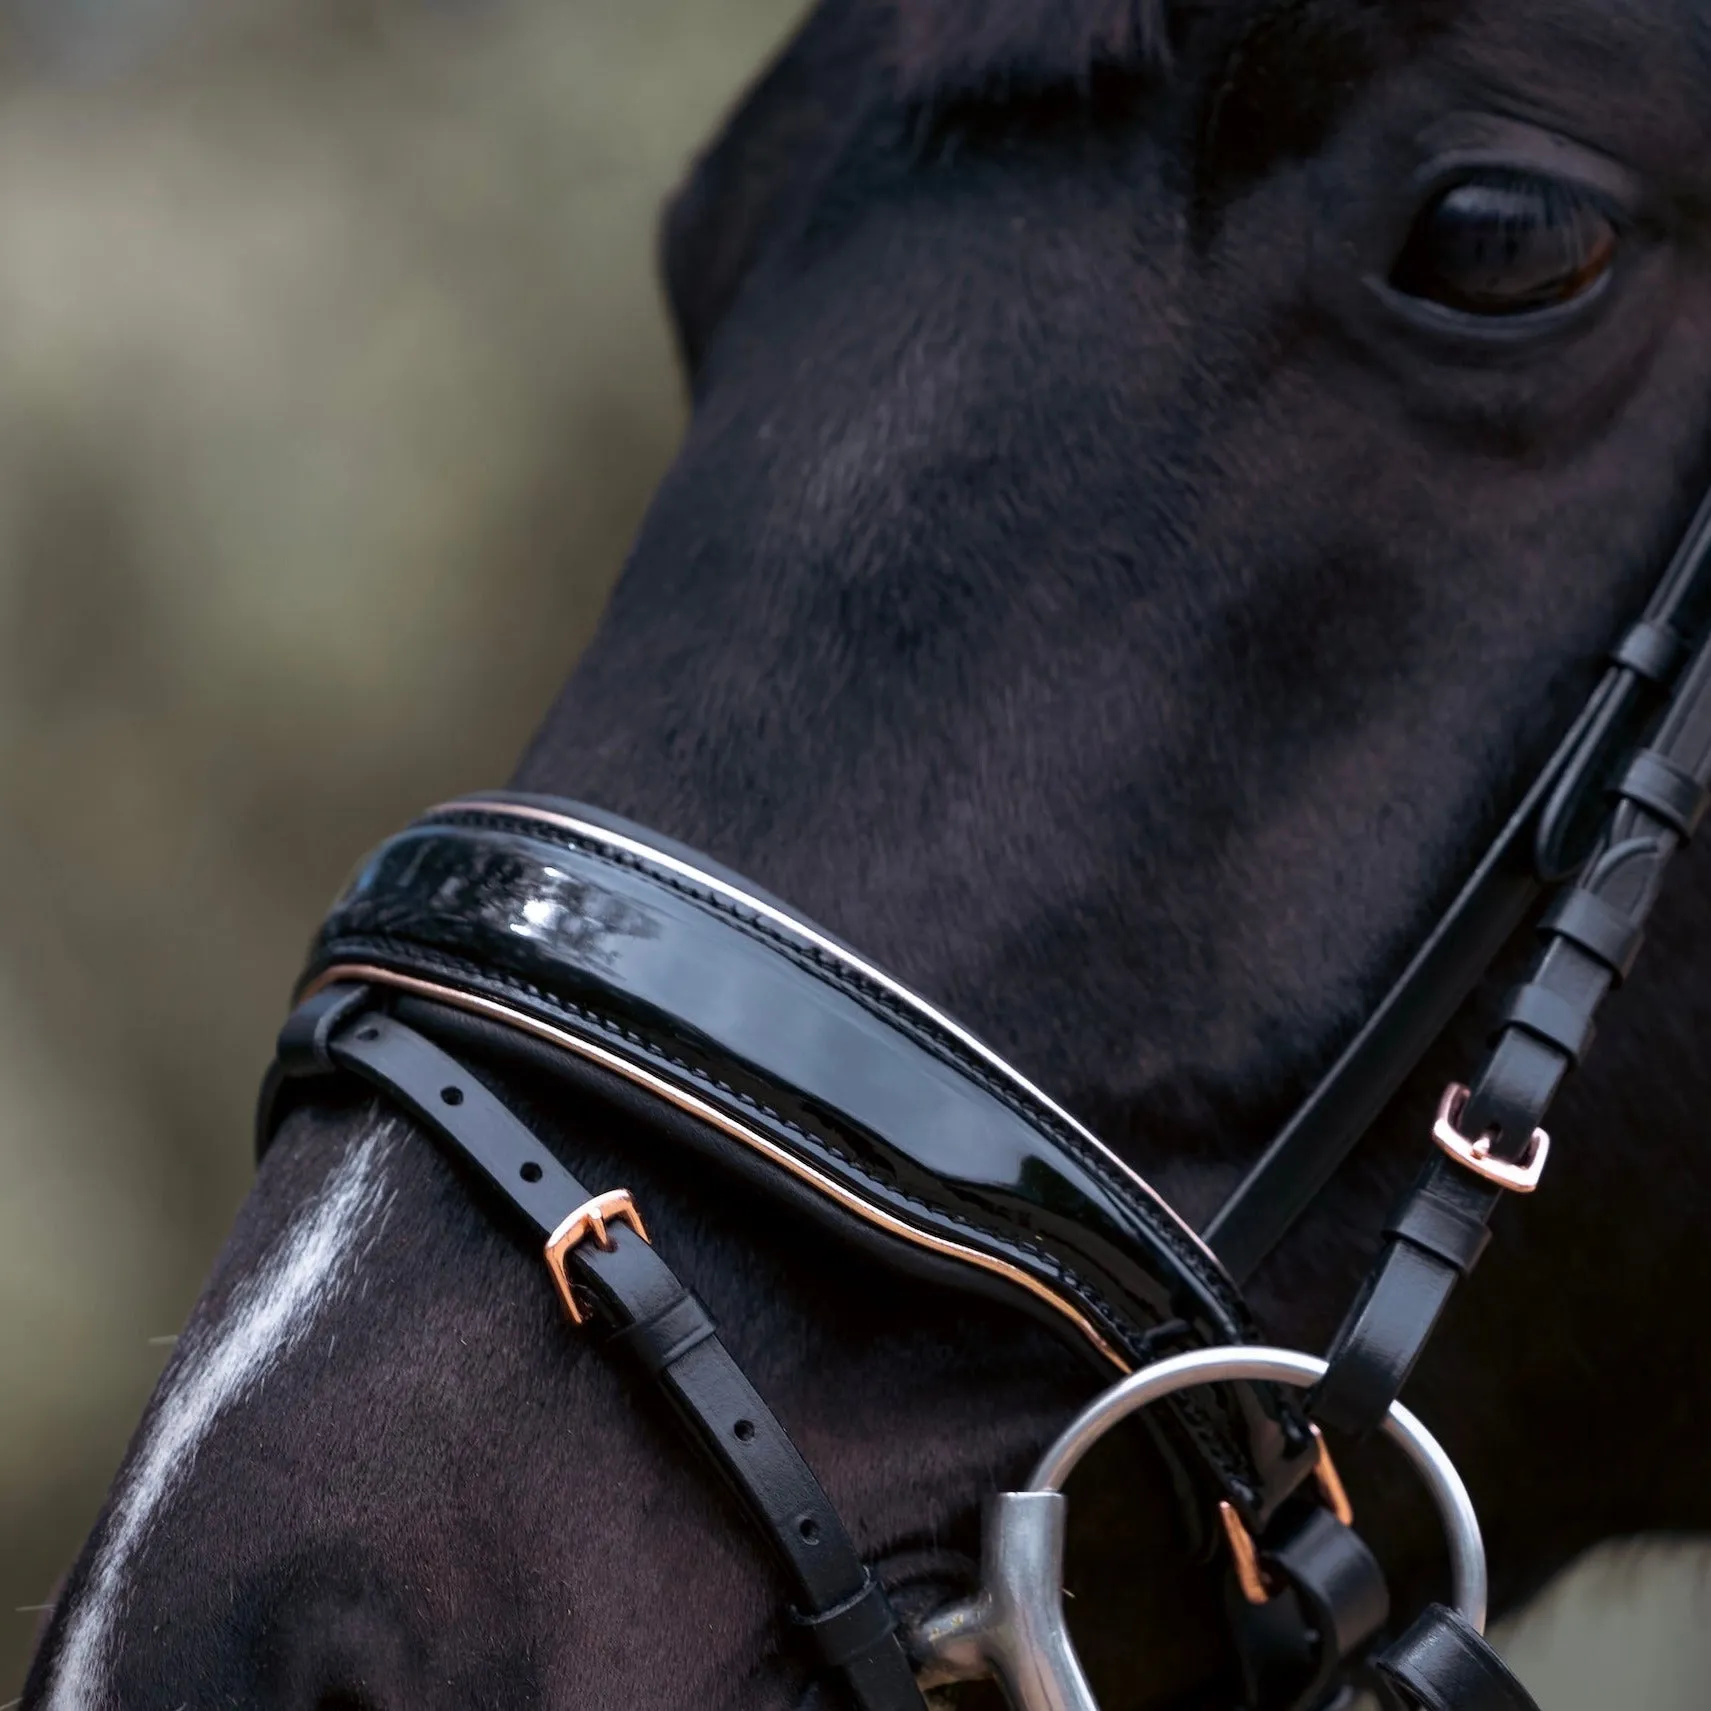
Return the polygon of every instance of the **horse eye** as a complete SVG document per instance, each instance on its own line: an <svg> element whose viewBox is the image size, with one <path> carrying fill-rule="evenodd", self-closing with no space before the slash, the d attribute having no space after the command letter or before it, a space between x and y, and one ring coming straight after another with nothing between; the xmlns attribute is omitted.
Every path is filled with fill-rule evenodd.
<svg viewBox="0 0 1711 1711"><path fill-rule="evenodd" d="M1517 171L1492 171L1460 181L1439 193L1418 215L1392 271L1389 283L1404 294L1480 316L1520 315L1566 302L1585 292L1607 272L1615 256L1618 234L1611 218L1589 194L1563 181Z"/></svg>

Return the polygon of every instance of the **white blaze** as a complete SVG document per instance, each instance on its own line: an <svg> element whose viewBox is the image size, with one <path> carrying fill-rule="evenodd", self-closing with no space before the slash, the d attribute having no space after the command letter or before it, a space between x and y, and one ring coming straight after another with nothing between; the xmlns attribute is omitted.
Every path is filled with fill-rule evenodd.
<svg viewBox="0 0 1711 1711"><path fill-rule="evenodd" d="M357 1240L386 1202L379 1167L391 1126L381 1122L351 1149L332 1173L318 1199L299 1216L256 1272L238 1287L223 1321L186 1348L170 1390L161 1398L146 1437L133 1454L88 1579L65 1630L44 1711L101 1711L111 1697L109 1675L114 1637L124 1613L127 1571L153 1520L189 1472L197 1450L223 1411L263 1379L272 1365L299 1342L346 1279Z"/></svg>

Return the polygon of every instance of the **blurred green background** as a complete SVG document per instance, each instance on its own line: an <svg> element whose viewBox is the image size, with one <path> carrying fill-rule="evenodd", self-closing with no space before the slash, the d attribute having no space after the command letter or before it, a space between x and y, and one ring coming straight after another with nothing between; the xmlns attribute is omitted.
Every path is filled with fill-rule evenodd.
<svg viewBox="0 0 1711 1711"><path fill-rule="evenodd" d="M0 0L0 897L0 1664L0 1704L21 1678L38 1613L78 1545L251 1170L247 1129L255 1084L307 935L355 857L423 803L500 780L587 633L681 423L682 400L651 265L656 208L695 146L802 7L795 0ZM1705 1557L1681 1547L1637 1570L1626 1552L1606 1556L1515 1641L1547 1709L1700 1704L1710 1652Z"/></svg>

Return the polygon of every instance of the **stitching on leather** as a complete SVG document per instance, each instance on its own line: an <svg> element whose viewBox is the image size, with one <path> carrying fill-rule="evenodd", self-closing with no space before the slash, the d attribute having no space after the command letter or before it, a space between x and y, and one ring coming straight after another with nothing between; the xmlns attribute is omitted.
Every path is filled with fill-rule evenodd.
<svg viewBox="0 0 1711 1711"><path fill-rule="evenodd" d="M1053 1279L1095 1308L1106 1327L1135 1355L1146 1355L1147 1331L1135 1340L1124 1332L1125 1319L1104 1293L1056 1256L1019 1237L1003 1235L948 1208L937 1207L899 1186L881 1184L840 1146L664 1048L648 1036L607 1015L547 991L508 970L493 971L416 941L379 934L354 934L338 940L341 955L370 955L423 967L473 988L496 986L530 1000L541 1009L625 1042L657 1064L666 1065L760 1114L834 1160L855 1177L932 1219L942 1219L1013 1255L1030 1257ZM1173 1410L1228 1486L1257 1506L1260 1494L1251 1470L1232 1459L1224 1440L1226 1432L1193 1397L1172 1397Z"/></svg>
<svg viewBox="0 0 1711 1711"><path fill-rule="evenodd" d="M1113 1328L1123 1323L1104 1295L1054 1255L1019 1237L1002 1235L950 1209L937 1207L900 1187L881 1184L836 1142L811 1130L675 1054L650 1037L608 1015L545 990L511 971L494 971L418 943L379 935L355 935L342 943L423 966L477 987L498 985L530 999L548 1013L572 1019L609 1036L621 1039L656 1063L667 1065L744 1105L826 1153L861 1180L917 1209L983 1236L1014 1253L1032 1256L1056 1280L1075 1287L1110 1317Z"/></svg>
<svg viewBox="0 0 1711 1711"><path fill-rule="evenodd" d="M995 1080L986 1066L926 1020L905 1008L883 990L814 947L800 943L718 895L704 891L626 852L611 850L540 822L507 816L497 804L493 809L466 810L430 824L452 827L483 824L543 842L557 841L593 860L630 871L728 919L741 930L790 956L799 966L805 961L838 989L886 1015L1020 1117L1047 1132L1124 1203L1222 1305L1232 1332L1240 1337L1252 1329L1245 1307L1231 1295L1225 1282L1167 1218L1163 1218L1124 1185L1107 1177L1105 1164L1071 1131L1064 1128L1049 1112L1028 1103L1015 1089Z"/></svg>

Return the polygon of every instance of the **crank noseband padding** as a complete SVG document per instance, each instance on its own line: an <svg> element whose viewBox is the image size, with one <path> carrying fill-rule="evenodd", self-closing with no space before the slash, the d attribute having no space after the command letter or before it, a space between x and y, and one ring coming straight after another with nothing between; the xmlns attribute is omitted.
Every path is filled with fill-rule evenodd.
<svg viewBox="0 0 1711 1711"><path fill-rule="evenodd" d="M570 802L483 797L438 809L378 849L331 912L314 947L304 990L331 979L369 982L451 1006L549 1043L559 1076L619 1075L683 1115L716 1157L739 1153L761 1180L892 1260L915 1249L989 1290L996 1285L1121 1370L1158 1357L1157 1328L1180 1322L1184 1339L1211 1344L1253 1340L1246 1304L1210 1252L1151 1188L1060 1108L948 1018L820 931L712 865ZM1233 1386L1180 1399L1177 1428L1219 1489L1259 1531L1311 1470L1315 1452L1294 1404L1265 1387Z"/></svg>

